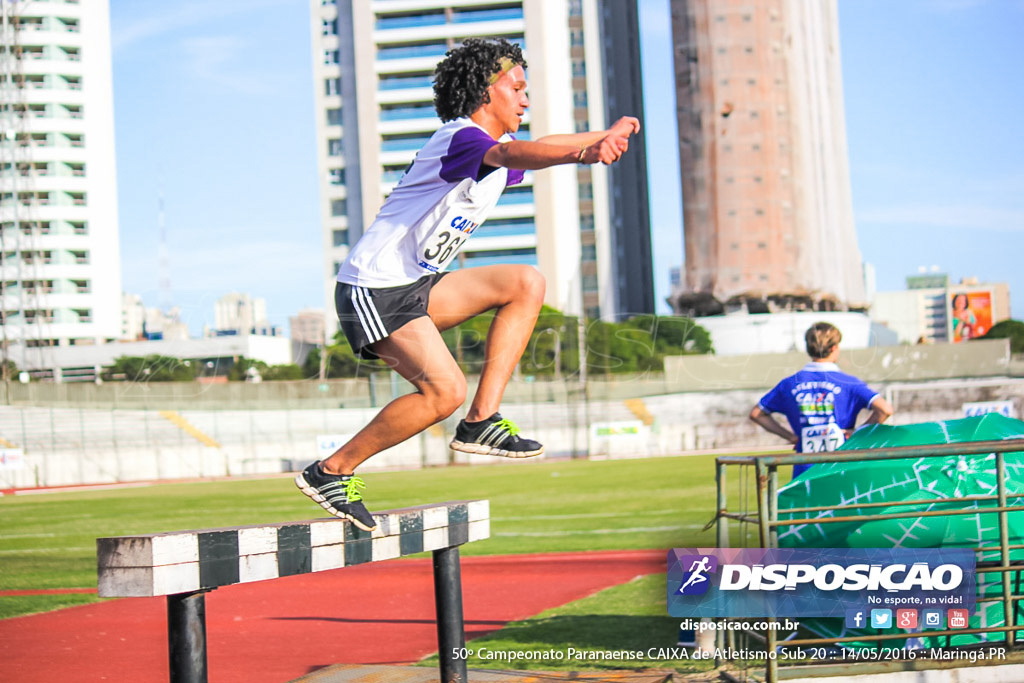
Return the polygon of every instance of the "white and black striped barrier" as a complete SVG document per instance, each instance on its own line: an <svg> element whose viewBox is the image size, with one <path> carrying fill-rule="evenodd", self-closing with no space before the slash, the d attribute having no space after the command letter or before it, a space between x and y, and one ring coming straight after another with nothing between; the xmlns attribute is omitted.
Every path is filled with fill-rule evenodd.
<svg viewBox="0 0 1024 683"><path fill-rule="evenodd" d="M223 586L341 568L432 551L441 677L442 682L467 681L465 660L455 660L452 654L465 646L458 545L490 537L489 500L445 502L376 513L377 529L366 533L346 521L333 518L276 524L115 537L97 539L99 596L104 597L130 597L167 596L170 675L172 683L205 683L207 679L205 592Z"/></svg>

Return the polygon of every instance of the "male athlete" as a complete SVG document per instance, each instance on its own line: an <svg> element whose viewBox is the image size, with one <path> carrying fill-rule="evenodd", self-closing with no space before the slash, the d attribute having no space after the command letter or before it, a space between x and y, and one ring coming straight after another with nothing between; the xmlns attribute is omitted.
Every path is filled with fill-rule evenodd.
<svg viewBox="0 0 1024 683"><path fill-rule="evenodd" d="M867 407L871 413L864 424L883 423L893 414L893 408L884 397L871 389L861 380L840 370L837 363L842 335L837 328L829 323L819 322L811 326L805 334L806 348L811 361L795 374L782 380L753 407L749 415L750 419L766 430L785 439L795 446L797 452L805 453L837 450L853 432L859 412ZM774 412L784 413L791 429L781 425L770 415ZM794 465L794 478L812 466L810 464Z"/></svg>
<svg viewBox="0 0 1024 683"><path fill-rule="evenodd" d="M498 413L504 389L527 344L543 302L545 285L542 275L530 265L498 265L443 272L494 207L506 187L522 181L525 172L561 164L612 164L628 149L629 136L639 131L639 120L625 116L606 131L547 136L532 142L513 139L529 103L526 92L525 63L519 46L503 40L470 39L448 53L435 71L434 105L444 125L429 139L339 270L335 301L342 328L354 351L364 358L379 358L416 387L416 392L395 399L353 438L324 461L313 464L296 477L296 486L331 514L351 521L361 529L372 530L376 523L362 501L363 480L352 475L356 467L370 457L405 440L452 414L463 404L468 389L465 378L439 333L489 310L497 310L485 343L485 361L477 392L450 445L454 450L518 458L542 454L542 444L519 436L517 427Z"/></svg>

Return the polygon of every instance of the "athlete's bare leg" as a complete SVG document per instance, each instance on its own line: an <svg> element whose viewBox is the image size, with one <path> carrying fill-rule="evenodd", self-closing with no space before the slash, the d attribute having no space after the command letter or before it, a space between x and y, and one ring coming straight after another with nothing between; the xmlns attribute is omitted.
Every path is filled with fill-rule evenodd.
<svg viewBox="0 0 1024 683"><path fill-rule="evenodd" d="M373 349L389 366L416 387L417 392L399 397L388 404L361 430L349 441L321 463L323 471L334 474L349 474L366 459L413 436L455 412L464 402L466 395L466 380L430 317L421 317L406 324L386 338L374 344Z"/></svg>
<svg viewBox="0 0 1024 683"><path fill-rule="evenodd" d="M356 435L321 464L326 473L349 474L366 459L409 438L450 415L463 404L466 394L466 380L440 335L440 330L448 329L489 310L497 310L485 343L485 361L477 392L465 419L471 421L483 420L498 411L504 389L528 342L543 302L545 281L537 270L529 266L499 265L455 271L445 276L431 289L427 317L415 319L374 345L373 349L388 365L416 387L417 392L400 397L390 403Z"/></svg>
<svg viewBox="0 0 1024 683"><path fill-rule="evenodd" d="M545 283L542 275L534 267L523 265L496 265L454 271L440 280L431 291L428 306L428 312L438 329L445 330L489 310L497 310L485 343L485 361L478 388L465 419L472 422L483 420L498 411L504 390L529 341L544 299Z"/></svg>

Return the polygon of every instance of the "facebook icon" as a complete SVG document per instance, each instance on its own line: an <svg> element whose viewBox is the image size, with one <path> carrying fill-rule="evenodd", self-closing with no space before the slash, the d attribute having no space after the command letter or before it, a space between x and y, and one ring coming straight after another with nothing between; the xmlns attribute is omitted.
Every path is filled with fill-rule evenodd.
<svg viewBox="0 0 1024 683"><path fill-rule="evenodd" d="M847 629L859 629L865 627L866 622L865 611L862 609L847 609L846 614L845 625Z"/></svg>

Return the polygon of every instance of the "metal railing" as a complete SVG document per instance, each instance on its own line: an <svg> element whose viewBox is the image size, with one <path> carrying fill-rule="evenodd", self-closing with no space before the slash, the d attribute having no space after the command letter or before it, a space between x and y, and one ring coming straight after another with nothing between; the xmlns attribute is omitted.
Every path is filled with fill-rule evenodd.
<svg viewBox="0 0 1024 683"><path fill-rule="evenodd" d="M730 547L730 520L756 527L759 548L778 548L779 527L890 520L894 519L993 514L998 516L998 546L976 546L971 549L983 555L998 553L998 561L978 563L977 574L1001 574L1001 596L979 595L976 602L1002 602L1004 619L1003 626L926 631L928 637L947 637L976 634L1000 634L1012 659L1001 661L1024 661L1024 652L1012 653L1018 631L1024 631L1024 623L1019 623L1019 603L1024 597L1021 587L1024 564L1011 563L1010 551L1024 549L1024 545L1010 544L1009 517L1010 512L1024 512L1024 504L1009 504L1009 498L1024 498L1024 491L1008 491L1005 453L1024 452L1024 438L959 443L867 449L808 454L725 456L716 457L717 514L715 519L717 547ZM780 520L778 467L803 464L868 462L990 454L995 456L996 494L930 498L899 501L786 508L780 511L790 518ZM764 675L769 683L797 675L833 675L947 668L964 663L960 660L940 661L926 659L831 663L826 661L810 665L796 665L780 670L778 658L767 658ZM741 481L745 470L753 469L753 484L756 489L756 510L751 511L745 506L738 511L729 512L727 497L727 469L739 466ZM875 642L877 648L889 641L911 639L919 633L895 633L826 638L788 638L782 643L786 648L840 646L850 643ZM863 515L862 509L948 504L952 501L975 503L975 507L952 510L911 510ZM777 631L769 629L764 636L765 652L776 652L780 645ZM855 509L859 512L852 515L820 516ZM981 503L995 503L989 507L976 507ZM1016 587L1011 575L1017 571Z"/></svg>

